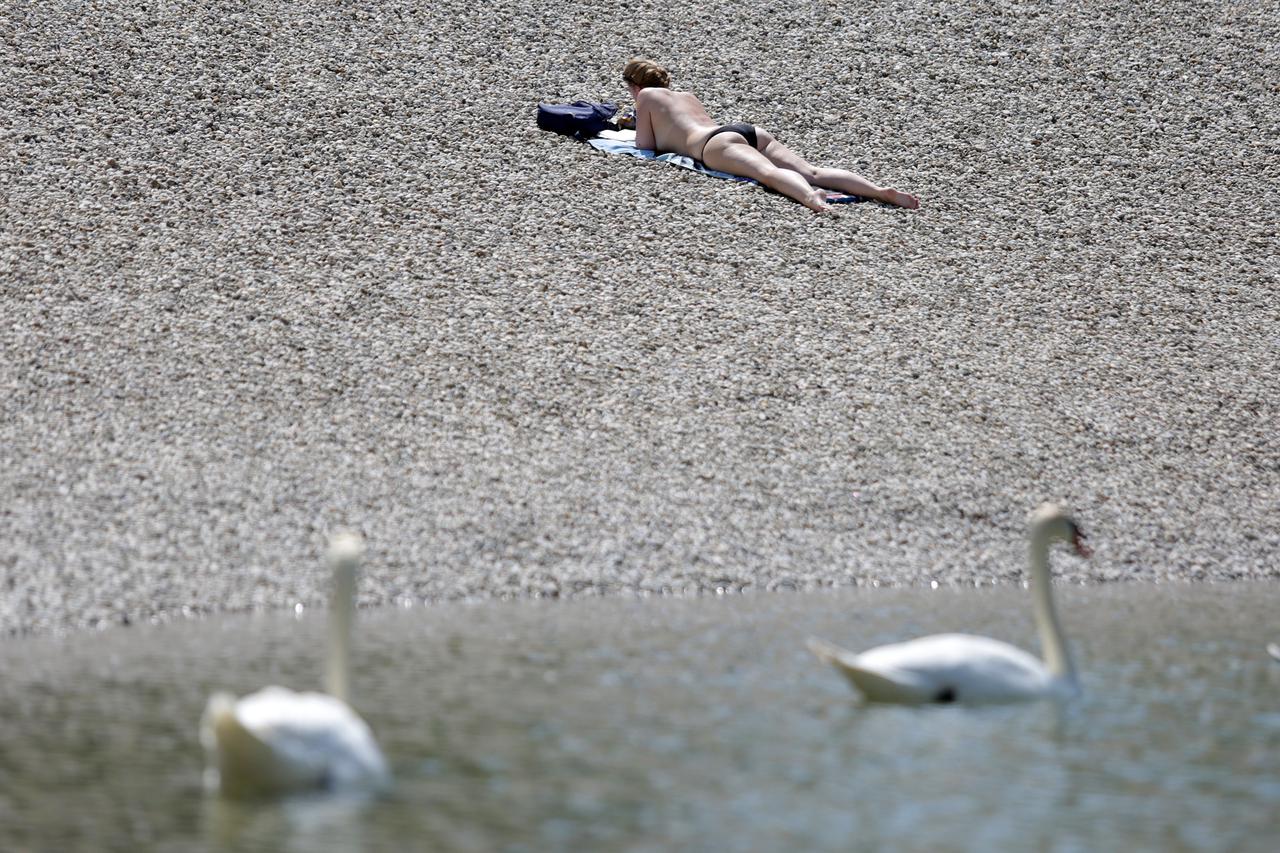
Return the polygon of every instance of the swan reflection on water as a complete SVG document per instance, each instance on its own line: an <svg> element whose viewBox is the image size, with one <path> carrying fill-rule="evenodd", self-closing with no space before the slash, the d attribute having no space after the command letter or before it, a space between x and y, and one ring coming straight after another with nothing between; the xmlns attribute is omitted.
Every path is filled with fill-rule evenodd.
<svg viewBox="0 0 1280 853"><path fill-rule="evenodd" d="M265 800L249 800L218 796L206 797L202 815L203 835L214 848L289 851L300 853L320 853L324 851L355 853L366 849L370 843L365 827L366 816L386 794L370 791L349 791L345 792L318 792Z"/></svg>

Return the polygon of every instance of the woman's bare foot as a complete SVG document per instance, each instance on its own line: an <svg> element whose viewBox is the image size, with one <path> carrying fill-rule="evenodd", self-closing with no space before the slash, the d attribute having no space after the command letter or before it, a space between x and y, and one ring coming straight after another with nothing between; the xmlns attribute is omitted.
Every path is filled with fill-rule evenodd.
<svg viewBox="0 0 1280 853"><path fill-rule="evenodd" d="M919 199L915 196L891 187L882 190L879 196L880 200L890 204L910 209L914 209L918 208L920 204Z"/></svg>

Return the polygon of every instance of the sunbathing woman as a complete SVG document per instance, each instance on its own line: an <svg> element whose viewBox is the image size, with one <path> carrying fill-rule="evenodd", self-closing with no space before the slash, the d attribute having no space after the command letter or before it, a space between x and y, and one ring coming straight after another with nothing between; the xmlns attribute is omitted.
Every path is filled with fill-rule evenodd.
<svg viewBox="0 0 1280 853"><path fill-rule="evenodd" d="M846 170L813 166L779 142L767 131L746 123L718 125L711 119L696 95L670 90L670 76L666 69L650 61L633 59L624 66L623 77L636 106L637 148L682 154L701 161L710 168L754 179L818 212L829 211L826 189L876 199L905 208L918 208L919 199L898 189L879 187L860 175Z"/></svg>

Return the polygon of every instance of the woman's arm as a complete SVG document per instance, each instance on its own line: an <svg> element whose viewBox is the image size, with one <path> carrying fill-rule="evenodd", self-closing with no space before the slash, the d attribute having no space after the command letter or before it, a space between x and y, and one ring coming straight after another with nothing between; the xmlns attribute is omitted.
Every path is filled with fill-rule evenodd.
<svg viewBox="0 0 1280 853"><path fill-rule="evenodd" d="M647 90L641 90L636 97L636 145L638 149L653 150L657 147L652 121L651 98L645 95Z"/></svg>

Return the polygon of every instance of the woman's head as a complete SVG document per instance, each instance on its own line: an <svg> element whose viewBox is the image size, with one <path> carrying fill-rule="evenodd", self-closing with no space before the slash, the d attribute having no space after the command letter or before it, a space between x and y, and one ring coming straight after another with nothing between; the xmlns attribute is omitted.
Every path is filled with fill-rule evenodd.
<svg viewBox="0 0 1280 853"><path fill-rule="evenodd" d="M623 74L624 81L640 89L652 87L669 88L671 80L669 72L664 68L656 63L642 59L632 59L624 65Z"/></svg>

